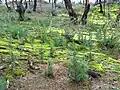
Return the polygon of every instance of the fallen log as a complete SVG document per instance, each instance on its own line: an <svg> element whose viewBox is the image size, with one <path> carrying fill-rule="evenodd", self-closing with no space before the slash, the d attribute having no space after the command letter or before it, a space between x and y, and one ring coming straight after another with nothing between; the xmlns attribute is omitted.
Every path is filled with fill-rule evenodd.
<svg viewBox="0 0 120 90"><path fill-rule="evenodd" d="M93 70L89 69L87 71L88 75L92 77L93 78L98 78L102 76L97 72Z"/></svg>

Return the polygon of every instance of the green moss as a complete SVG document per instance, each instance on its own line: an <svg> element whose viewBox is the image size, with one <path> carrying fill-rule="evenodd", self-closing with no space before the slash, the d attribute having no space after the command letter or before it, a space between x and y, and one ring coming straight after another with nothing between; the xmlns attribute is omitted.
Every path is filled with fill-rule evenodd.
<svg viewBox="0 0 120 90"><path fill-rule="evenodd" d="M12 80L13 80L13 76L11 74L7 74L6 77L7 79Z"/></svg>
<svg viewBox="0 0 120 90"><path fill-rule="evenodd" d="M13 71L16 76L25 76L26 74L24 70L20 69L14 69Z"/></svg>
<svg viewBox="0 0 120 90"><path fill-rule="evenodd" d="M0 49L0 53L8 55L6 54L9 54L9 50L6 50L2 49L1 51Z"/></svg>
<svg viewBox="0 0 120 90"><path fill-rule="evenodd" d="M94 64L89 67L92 69L100 72L104 72L104 66L101 64Z"/></svg>

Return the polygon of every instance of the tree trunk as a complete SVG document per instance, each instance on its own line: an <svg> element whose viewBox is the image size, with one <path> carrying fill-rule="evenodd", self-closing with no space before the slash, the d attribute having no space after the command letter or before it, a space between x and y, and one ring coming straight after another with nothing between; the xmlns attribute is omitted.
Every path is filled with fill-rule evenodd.
<svg viewBox="0 0 120 90"><path fill-rule="evenodd" d="M34 0L33 12L34 11L36 11L37 4L37 0Z"/></svg>
<svg viewBox="0 0 120 90"><path fill-rule="evenodd" d="M72 7L71 1L69 0L64 0L65 6L67 10L71 21L75 24L77 24L77 18L78 20L77 15L75 12Z"/></svg>
<svg viewBox="0 0 120 90"><path fill-rule="evenodd" d="M10 11L11 9L8 5L7 0L5 0L5 4L8 10Z"/></svg>
<svg viewBox="0 0 120 90"><path fill-rule="evenodd" d="M110 19L111 18L110 13L110 3L107 4L108 8L108 19Z"/></svg>
<svg viewBox="0 0 120 90"><path fill-rule="evenodd" d="M90 7L89 0L86 0L85 9L81 19L83 25L87 24L87 14L89 13Z"/></svg>
<svg viewBox="0 0 120 90"><path fill-rule="evenodd" d="M27 8L27 6L24 7L22 3L22 0L18 3L17 0L16 0L17 8L17 10L15 11L17 11L19 15L19 19L20 21L24 21L24 15Z"/></svg>
<svg viewBox="0 0 120 90"><path fill-rule="evenodd" d="M56 8L56 4L57 0L54 0L55 10Z"/></svg>
<svg viewBox="0 0 120 90"><path fill-rule="evenodd" d="M111 18L110 15L110 7L113 1L111 0L107 0L106 3L107 1L108 11L108 18L110 19Z"/></svg>
<svg viewBox="0 0 120 90"><path fill-rule="evenodd" d="M104 1L104 11L103 15L105 15L105 0Z"/></svg>
<svg viewBox="0 0 120 90"><path fill-rule="evenodd" d="M101 0L99 0L100 6L100 13L103 13L102 3Z"/></svg>
<svg viewBox="0 0 120 90"><path fill-rule="evenodd" d="M56 1L58 0L53 0L55 1L52 0L52 12L52 16L57 16L56 9Z"/></svg>
<svg viewBox="0 0 120 90"><path fill-rule="evenodd" d="M25 4L24 2L25 6L25 9L29 8L28 7L27 1L25 0Z"/></svg>
<svg viewBox="0 0 120 90"><path fill-rule="evenodd" d="M29 0L29 7L31 5L31 1Z"/></svg>
<svg viewBox="0 0 120 90"><path fill-rule="evenodd" d="M82 4L81 0L80 0L79 4Z"/></svg>
<svg viewBox="0 0 120 90"><path fill-rule="evenodd" d="M15 9L14 0L12 0L12 4L14 11Z"/></svg>
<svg viewBox="0 0 120 90"><path fill-rule="evenodd" d="M0 5L2 2L2 0L0 0Z"/></svg>

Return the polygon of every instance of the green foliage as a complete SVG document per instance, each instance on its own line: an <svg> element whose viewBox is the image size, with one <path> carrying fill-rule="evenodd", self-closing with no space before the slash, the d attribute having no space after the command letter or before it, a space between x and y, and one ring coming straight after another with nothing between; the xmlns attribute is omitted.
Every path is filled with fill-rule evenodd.
<svg viewBox="0 0 120 90"><path fill-rule="evenodd" d="M92 69L100 72L104 72L104 66L101 64L93 64L89 67L92 68Z"/></svg>
<svg viewBox="0 0 120 90"><path fill-rule="evenodd" d="M48 77L53 77L53 65L52 67L53 63L51 58L49 58L48 63L48 68L47 73Z"/></svg>
<svg viewBox="0 0 120 90"><path fill-rule="evenodd" d="M113 72L114 72L120 75L120 70L119 72L120 68L120 65L118 64L114 64L116 65L112 65L112 68Z"/></svg>
<svg viewBox="0 0 120 90"><path fill-rule="evenodd" d="M78 38L79 43L82 45L86 45L87 46L88 41L86 35L84 35L81 33L79 33Z"/></svg>
<svg viewBox="0 0 120 90"><path fill-rule="evenodd" d="M57 32L53 32L52 35L53 37L52 38L54 42L54 44L56 47L61 46L66 46L66 42L67 42L65 38L58 33Z"/></svg>
<svg viewBox="0 0 120 90"><path fill-rule="evenodd" d="M84 26L80 25L75 26L67 23L69 23L69 22L65 15L59 18L57 17L50 19L47 18L43 20L42 17L37 23L37 20L32 20L28 22L27 21L23 22L21 22L15 21L16 15L15 13L7 13L4 8L2 11L0 7L1 14L0 12L0 41L1 45L5 47L5 48L0 47L0 53L5 54L5 55L10 54L10 58L8 59L8 63L7 67L6 74L5 74L7 78L13 78L15 74L16 75L25 75L24 70L20 70L20 68L19 68L21 64L16 65L16 60L15 56L16 52L19 53L18 47L20 47L21 51L23 52L21 56L24 55L24 56L28 54L28 52L34 57L39 56L41 61L42 60L46 59L44 58L54 57L54 59L53 60L57 62L60 61L64 62L65 61L66 66L69 67L69 78L74 81L80 81L88 78L88 75L86 74L87 66L88 65L91 68L96 70L102 72L107 68L111 69L118 74L120 74L120 67L116 64L120 62L119 61L113 62L110 60L104 60L107 56L107 54L98 56L97 54L101 54L99 52L99 47L94 47L93 45L99 44L101 48L113 48L117 46L119 41L119 37L117 36L120 29L115 27L111 29L112 24L108 24L104 26L106 27L102 27L103 24L107 24L105 23L109 21L107 19L106 21L106 16L102 16L102 15L98 13L98 10L99 6L97 6L94 11L90 12L88 20L89 24ZM52 60L48 60L48 76L52 74L53 73ZM87 56L89 52L88 60L89 59L90 59L89 64L86 63L86 58L79 59L78 56L82 57L82 55L87 54ZM74 51L73 57L71 61L71 63L69 60L71 56L67 55L67 53L73 51L75 49L74 48L79 51ZM68 39L64 36L67 34L69 34L68 35L70 39ZM79 44L75 43L77 42L72 42L72 40L76 40ZM96 33L96 38L91 38L95 35ZM116 17L114 11L114 16L113 19ZM66 31L70 32L65 34L65 30ZM57 47L56 51L53 49ZM114 62L116 65L112 66ZM59 30L57 26L61 27L60 28ZM78 35L74 38L75 34ZM54 24L55 25L51 25L53 22ZM114 7L115 12L116 7ZM113 34L112 31L116 33ZM54 23L53 20L52 19L54 19ZM28 42L25 41L28 40ZM92 58L93 61L91 61ZM57 27L52 27L55 26ZM25 28L27 27L28 29ZM60 29L62 28L63 30ZM97 30L96 32L94 31ZM113 66L112 68L110 67Z"/></svg>
<svg viewBox="0 0 120 90"><path fill-rule="evenodd" d="M5 90L7 87L7 82L5 78L1 76L0 79L0 90Z"/></svg>
<svg viewBox="0 0 120 90"><path fill-rule="evenodd" d="M19 76L25 76L26 74L24 70L20 69L15 69L13 70L14 74L14 75Z"/></svg>
<svg viewBox="0 0 120 90"><path fill-rule="evenodd" d="M113 88L111 89L113 90L120 90L120 88L115 87Z"/></svg>
<svg viewBox="0 0 120 90"><path fill-rule="evenodd" d="M27 31L24 29L18 29L16 28L12 30L11 33L11 37L14 39L20 39L24 37L24 39L27 35Z"/></svg>
<svg viewBox="0 0 120 90"><path fill-rule="evenodd" d="M43 20L39 20L39 22L40 26L45 27L46 27L50 26L51 22L49 19L45 19Z"/></svg>
<svg viewBox="0 0 120 90"><path fill-rule="evenodd" d="M98 42L102 48L107 49L112 49L118 46L119 44L118 40L119 42L119 38L117 37L120 37L114 34L115 33L107 34L107 32L105 29L104 31L98 30L97 34L96 35L96 36L98 40Z"/></svg>
<svg viewBox="0 0 120 90"><path fill-rule="evenodd" d="M12 74L7 72L5 76L7 79L12 80L15 78L11 75Z"/></svg>
<svg viewBox="0 0 120 90"><path fill-rule="evenodd" d="M69 68L69 73L68 73L70 80L77 82L87 79L88 79L88 74L86 73L87 69L87 64L85 60L85 56L84 58L81 58L83 59L79 61L77 55L76 57L77 53L75 50L73 53L73 57L71 61L71 64Z"/></svg>

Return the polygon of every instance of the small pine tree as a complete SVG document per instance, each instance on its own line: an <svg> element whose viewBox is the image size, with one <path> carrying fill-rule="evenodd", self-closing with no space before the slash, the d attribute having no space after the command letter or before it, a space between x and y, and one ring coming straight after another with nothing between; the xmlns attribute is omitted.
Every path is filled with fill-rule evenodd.
<svg viewBox="0 0 120 90"><path fill-rule="evenodd" d="M51 57L48 61L48 65L47 76L49 77L53 77L53 66L52 68L53 63Z"/></svg>
<svg viewBox="0 0 120 90"><path fill-rule="evenodd" d="M77 82L84 80L88 78L88 74L86 73L87 69L87 65L85 61L85 58L84 58L80 61L82 62L78 61L78 57L76 56L77 54L76 49L73 53L73 57L71 61L71 64L69 68L69 73L68 73L70 80Z"/></svg>
<svg viewBox="0 0 120 90"><path fill-rule="evenodd" d="M5 78L1 76L0 79L0 90L5 90L7 87L7 82Z"/></svg>

